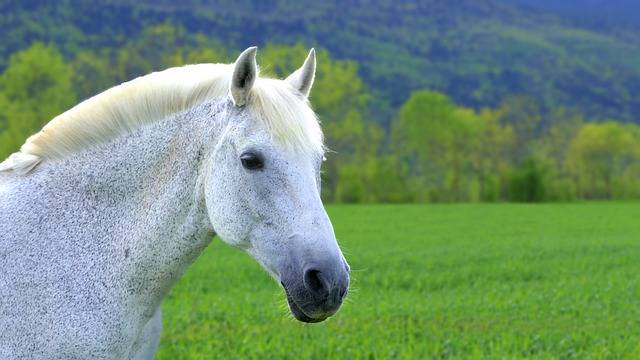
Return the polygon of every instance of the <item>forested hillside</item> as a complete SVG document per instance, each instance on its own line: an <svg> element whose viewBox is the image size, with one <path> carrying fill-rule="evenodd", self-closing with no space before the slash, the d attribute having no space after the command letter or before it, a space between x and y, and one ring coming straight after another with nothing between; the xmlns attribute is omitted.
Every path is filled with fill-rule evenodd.
<svg viewBox="0 0 640 360"><path fill-rule="evenodd" d="M622 27L631 27L640 28L640 2L636 0L564 0L560 1L556 0L502 0L507 2L526 5L532 9L539 9L547 11L552 11L564 16L568 17L573 20L575 24L595 28L604 28L614 29Z"/></svg>
<svg viewBox="0 0 640 360"><path fill-rule="evenodd" d="M269 3L257 0L219 1L210 0L160 1L99 0L95 1L63 0L54 2L29 0L18 1L2 0L0 7L0 32L4 35L0 47L0 67L5 66L9 54L27 46L34 40L56 43L67 56L81 48L95 49L105 46L120 46L128 39L139 35L144 27L166 21L215 39L229 48L240 49L252 44L263 45L269 42L292 44L298 42L327 48L337 59L350 59L359 62L361 75L377 97L375 119L387 124L393 111L416 89L429 89L444 92L463 105L476 108L498 105L505 97L515 94L531 96L545 112L558 107L576 109L595 121L611 118L627 121L639 121L636 114L640 114L640 33L625 29L589 29L575 25L573 21L554 12L532 11L531 7L517 5L519 0L426 0L415 2L380 0L363 2L353 1L306 1L282 0ZM628 15L637 7L629 1L618 6L606 5L606 9L629 9Z"/></svg>
<svg viewBox="0 0 640 360"><path fill-rule="evenodd" d="M259 60L264 74L284 78L301 64L310 46L317 47L319 68L310 100L323 123L329 150L324 168L323 197L330 202L568 201L578 199L640 199L640 124L640 61L639 34L623 26L610 31L575 23L553 12L501 0L429 0L418 3L383 1L332 3L282 0L268 6L258 0L230 1L93 1L62 0L58 1L0 1L0 122L0 160L19 148L23 141L54 117L80 101L114 85L157 70L189 63L232 61L247 45L260 45Z"/></svg>

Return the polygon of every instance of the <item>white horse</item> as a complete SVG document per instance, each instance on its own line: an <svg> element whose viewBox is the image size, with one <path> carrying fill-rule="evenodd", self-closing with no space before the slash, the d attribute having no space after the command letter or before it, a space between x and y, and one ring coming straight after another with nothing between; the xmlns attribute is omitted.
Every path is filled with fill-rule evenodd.
<svg viewBox="0 0 640 360"><path fill-rule="evenodd" d="M160 308L161 300L216 234L224 241L247 252L283 285L292 314L302 322L319 322L336 313L348 291L349 271L320 198L320 169L323 156L322 131L307 100L315 75L315 55L312 49L303 66L285 80L259 78L255 57L257 48L249 48L232 64L201 64L169 69L132 80L85 101L50 121L40 132L29 138L19 151L0 164L0 359L24 358L109 359L152 358L157 348L162 324Z"/></svg>

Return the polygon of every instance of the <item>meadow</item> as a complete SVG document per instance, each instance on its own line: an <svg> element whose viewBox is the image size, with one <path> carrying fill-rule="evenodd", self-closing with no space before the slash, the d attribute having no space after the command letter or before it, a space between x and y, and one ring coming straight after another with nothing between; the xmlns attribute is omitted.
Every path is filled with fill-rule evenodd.
<svg viewBox="0 0 640 360"><path fill-rule="evenodd" d="M298 323L288 314L282 290L251 258L216 239L173 290L164 303L164 328L158 359L198 359L223 358L288 359L485 358L640 358L640 203L604 203L547 204L419 205L337 205L327 207L338 237L353 270L351 291L347 302L336 316L321 324L309 325Z"/></svg>

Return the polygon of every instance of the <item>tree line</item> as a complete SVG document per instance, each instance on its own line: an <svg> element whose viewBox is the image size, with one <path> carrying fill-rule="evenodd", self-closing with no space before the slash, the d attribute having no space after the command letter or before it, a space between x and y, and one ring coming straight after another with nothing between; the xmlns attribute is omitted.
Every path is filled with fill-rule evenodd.
<svg viewBox="0 0 640 360"><path fill-rule="evenodd" d="M318 49L318 70L311 101L323 124L329 150L323 172L323 197L330 202L468 202L519 201L526 202L640 198L640 126L609 120L597 122L586 121L582 114L564 109L543 112L532 98L517 95L507 96L497 108L470 109L457 105L444 94L427 90L415 91L388 121L374 110L376 102L382 101L375 90L367 87L359 75L357 62L334 59L326 50ZM95 49L82 49L63 55L54 44L34 43L29 47L13 54L0 77L0 158L4 158L18 149L27 137L38 130L52 118L82 100L119 83L153 71L189 63L233 61L237 51L229 51L221 42L166 24L146 28L141 36L123 42L121 46ZM296 69L309 51L304 45L268 44L258 52L263 73L283 78Z"/></svg>

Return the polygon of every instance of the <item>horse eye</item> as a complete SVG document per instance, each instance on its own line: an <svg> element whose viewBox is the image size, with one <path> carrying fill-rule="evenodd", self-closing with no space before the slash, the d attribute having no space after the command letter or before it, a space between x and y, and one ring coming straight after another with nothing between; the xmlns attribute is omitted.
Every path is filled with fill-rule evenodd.
<svg viewBox="0 0 640 360"><path fill-rule="evenodd" d="M243 167L248 170L256 170L264 168L264 161L260 155L252 152L246 152L248 153L243 153L240 157Z"/></svg>

